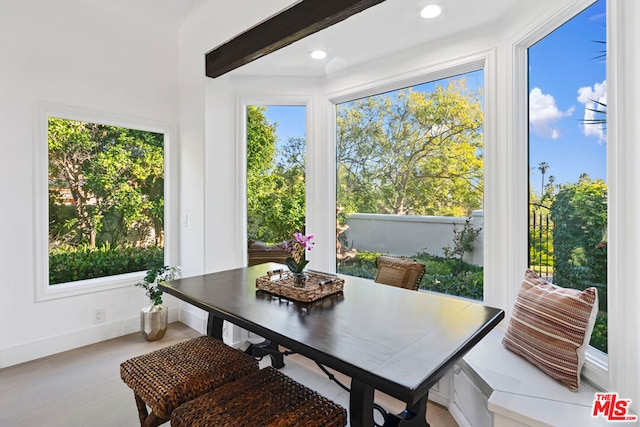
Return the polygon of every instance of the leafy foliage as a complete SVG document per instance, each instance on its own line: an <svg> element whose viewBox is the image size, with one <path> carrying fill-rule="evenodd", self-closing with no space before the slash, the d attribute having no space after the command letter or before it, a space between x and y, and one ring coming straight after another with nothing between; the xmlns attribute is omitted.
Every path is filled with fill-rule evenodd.
<svg viewBox="0 0 640 427"><path fill-rule="evenodd" d="M163 134L57 118L48 118L49 185L49 256L50 285L144 270L151 264L162 263L164 239L164 139Z"/></svg>
<svg viewBox="0 0 640 427"><path fill-rule="evenodd" d="M305 141L301 138L290 138L279 151L276 144L276 131L277 123L269 124L264 113L266 107L249 106L247 110L247 230L250 239L273 243L288 240L295 232L304 231L306 214L305 161Z"/></svg>
<svg viewBox="0 0 640 427"><path fill-rule="evenodd" d="M420 289L428 290L478 300L483 300L483 268L464 262L460 263L457 259L438 257L422 253L412 258L425 264L425 273L420 285ZM348 262L339 268L338 273L371 279L375 278L377 270L375 263L376 258L383 254L372 252L358 252L358 257Z"/></svg>
<svg viewBox="0 0 640 427"><path fill-rule="evenodd" d="M97 244L108 242L116 245L144 241L152 234L155 238L154 244L162 245L164 213L164 140L162 134L57 118L49 118L48 129L49 167L50 241L53 248L62 243L76 245L86 244L93 249ZM67 205L62 198L62 192L70 192L71 202ZM56 239L64 236L61 242Z"/></svg>
<svg viewBox="0 0 640 427"><path fill-rule="evenodd" d="M603 180L592 180L584 174L575 184L562 185L552 205L551 214L554 225L553 234L555 259L554 282L561 286L574 288L582 290L591 286L598 287L600 295L600 308L606 311L606 292L607 274L607 243L606 239L607 221L607 187Z"/></svg>
<svg viewBox="0 0 640 427"><path fill-rule="evenodd" d="M442 249L447 258L452 257L457 258L461 264L463 261L464 254L473 252L475 248L475 242L482 229L473 227L471 223L471 219L466 219L462 230L458 230L454 225L453 234L454 234L452 247L446 247Z"/></svg>
<svg viewBox="0 0 640 427"><path fill-rule="evenodd" d="M156 247L143 248L125 247L114 247L106 244L98 248L91 248L87 245L69 249L52 251L49 258L49 285L107 276L141 271L162 265L164 261L163 249Z"/></svg>
<svg viewBox="0 0 640 427"><path fill-rule="evenodd" d="M483 172L483 116L480 93L468 91L464 78L445 86L439 85L430 93L407 90L401 91L396 95L380 95L340 105L337 112L338 204L348 212L426 215L468 216L482 205Z"/></svg>
<svg viewBox="0 0 640 427"><path fill-rule="evenodd" d="M607 349L608 322L607 309L607 242L606 238L607 222L607 187L603 180L592 180L584 174L578 182L561 186L551 208L551 213L554 224L553 232L555 260L554 281L558 285L582 290L593 285L599 290L599 311L591 338L590 345L606 353Z"/></svg>
<svg viewBox="0 0 640 427"><path fill-rule="evenodd" d="M596 318L594 329L590 341L590 345L605 353L608 353L608 315L605 313L599 313Z"/></svg>
<svg viewBox="0 0 640 427"><path fill-rule="evenodd" d="M141 287L146 291L146 294L150 299L154 305L159 305L163 303L162 297L163 291L159 289L158 284L164 283L167 281L174 280L180 274L180 267L165 266L155 266L149 269L142 282L137 283L136 286Z"/></svg>

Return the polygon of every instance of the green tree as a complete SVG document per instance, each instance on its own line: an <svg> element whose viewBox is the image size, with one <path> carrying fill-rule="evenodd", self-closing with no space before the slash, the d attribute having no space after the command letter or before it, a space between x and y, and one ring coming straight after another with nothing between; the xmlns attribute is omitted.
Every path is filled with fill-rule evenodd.
<svg viewBox="0 0 640 427"><path fill-rule="evenodd" d="M469 91L464 78L445 86L438 85L431 94L405 89L394 95L383 95L367 98L338 106L337 117L338 179L338 204L348 211L394 214L470 216L472 211L482 206L483 183L483 114L480 93Z"/></svg>
<svg viewBox="0 0 640 427"><path fill-rule="evenodd" d="M551 207L551 213L554 224L553 234L555 261L554 281L562 286L584 289L590 286L596 286L600 289L601 305L606 311L606 301L602 294L606 290L607 264L607 244L606 240L607 224L607 188L605 183L602 179L594 180L583 174L577 183L562 185Z"/></svg>
<svg viewBox="0 0 640 427"><path fill-rule="evenodd" d="M562 287L570 287L582 290L593 285L598 289L599 303L599 311L590 344L603 352L607 353L607 335L608 331L607 302L607 186L603 180L591 180L586 174L582 174L578 182L561 186L551 209L551 213L554 224L553 234L555 259L554 282Z"/></svg>
<svg viewBox="0 0 640 427"><path fill-rule="evenodd" d="M540 162L538 166L538 170L540 170L542 178L541 189L541 193L539 194L543 195L545 187L544 182L545 175L550 165L546 162Z"/></svg>
<svg viewBox="0 0 640 427"><path fill-rule="evenodd" d="M99 133L97 125L89 125L82 122L53 118L49 118L48 127L49 171L50 192L69 189L75 210L75 220L81 234L91 247L95 247L96 236L101 226L101 218L103 214L100 201L96 199L94 203L89 203L93 196L91 190L85 186L87 170L87 166L98 149L98 137Z"/></svg>
<svg viewBox="0 0 640 427"><path fill-rule="evenodd" d="M266 203L276 187L274 177L270 174L275 157L276 135L276 125L269 124L264 113L266 107L248 106L247 111L247 232L250 239L269 241L269 229L264 216L268 213Z"/></svg>
<svg viewBox="0 0 640 427"><path fill-rule="evenodd" d="M83 243L94 249L102 231L102 242L125 243L131 240L145 242L154 230L155 244L163 245L164 193L164 140L161 134L50 117L48 126L49 160L50 204L58 207L50 210L50 222L58 232L63 222L69 230L74 227L78 230L76 244ZM60 192L69 190L75 211L73 216L65 215L64 203L60 198Z"/></svg>
<svg viewBox="0 0 640 427"><path fill-rule="evenodd" d="M454 224L453 231L453 246L442 247L445 257L450 258L458 258L460 270L461 272L464 261L464 255L467 253L472 253L474 250L476 241L482 229L482 228L474 228L471 222L472 218L467 218L463 226L462 230L458 230Z"/></svg>
<svg viewBox="0 0 640 427"><path fill-rule="evenodd" d="M250 239L274 243L290 239L294 232L304 232L306 211L305 166L305 140L301 138L291 138L278 149L276 133L277 123L268 123L265 113L265 107L249 106L247 112L247 231Z"/></svg>

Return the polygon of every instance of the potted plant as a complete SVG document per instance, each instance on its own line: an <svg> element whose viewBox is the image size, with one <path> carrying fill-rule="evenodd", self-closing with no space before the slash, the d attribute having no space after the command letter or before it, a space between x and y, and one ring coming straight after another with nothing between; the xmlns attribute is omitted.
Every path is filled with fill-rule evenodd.
<svg viewBox="0 0 640 427"><path fill-rule="evenodd" d="M179 276L180 271L180 267L166 266L150 268L142 281L135 285L143 288L150 300L150 305L141 310L141 333L147 341L153 341L161 339L164 335L167 329L168 313L168 307L163 304L162 298L163 292L158 288L158 284L175 279Z"/></svg>
<svg viewBox="0 0 640 427"><path fill-rule="evenodd" d="M309 261L304 258L306 250L311 250L313 245L311 241L314 236L313 234L305 235L298 233L294 233L294 239L286 243L285 249L292 255L286 258L285 263L294 276L294 286L303 287L306 285L306 276L304 269Z"/></svg>

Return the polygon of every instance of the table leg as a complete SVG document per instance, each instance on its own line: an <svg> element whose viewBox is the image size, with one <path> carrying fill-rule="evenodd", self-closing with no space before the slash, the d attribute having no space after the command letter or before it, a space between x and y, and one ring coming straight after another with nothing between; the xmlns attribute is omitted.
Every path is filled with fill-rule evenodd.
<svg viewBox="0 0 640 427"><path fill-rule="evenodd" d="M285 366L283 354L279 351L279 347L277 343L265 339L262 343L252 344L252 347L260 349L258 351L262 352L262 349L265 349L264 353L268 354L271 358L273 367L279 369ZM223 337L222 333L224 320L210 313L209 313L207 325L207 335L211 336L222 341ZM255 356L253 351L249 353Z"/></svg>
<svg viewBox="0 0 640 427"><path fill-rule="evenodd" d="M285 365L284 360L284 356L282 352L280 352L278 344L270 340L266 339L260 343L252 344L253 349L251 350L251 354L255 356L259 353L263 356L267 353L270 357L272 362L272 366L277 369L282 369Z"/></svg>
<svg viewBox="0 0 640 427"><path fill-rule="evenodd" d="M209 312L207 326L207 335L213 337L222 341L223 339L223 332L222 334L223 324L224 320L216 316Z"/></svg>
<svg viewBox="0 0 640 427"><path fill-rule="evenodd" d="M350 425L353 427L369 427L374 426L373 410L374 394L374 390L373 388L352 378L351 385L349 411Z"/></svg>
<svg viewBox="0 0 640 427"><path fill-rule="evenodd" d="M404 411L399 414L388 414L384 427L430 427L426 420L426 410L428 397L428 393L414 405L407 405Z"/></svg>
<svg viewBox="0 0 640 427"><path fill-rule="evenodd" d="M349 411L350 425L353 427L370 427L375 425L373 413L374 411L374 390L373 388L352 378L350 396ZM426 420L426 410L428 394L413 405L407 405L406 409L398 415L387 413L384 427L430 427Z"/></svg>

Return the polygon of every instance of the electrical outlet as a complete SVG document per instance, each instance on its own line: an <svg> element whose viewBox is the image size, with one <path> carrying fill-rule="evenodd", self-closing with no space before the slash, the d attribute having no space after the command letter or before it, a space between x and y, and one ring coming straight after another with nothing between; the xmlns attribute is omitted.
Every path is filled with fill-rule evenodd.
<svg viewBox="0 0 640 427"><path fill-rule="evenodd" d="M105 320L106 314L105 309L96 309L94 312L94 323L103 323Z"/></svg>

